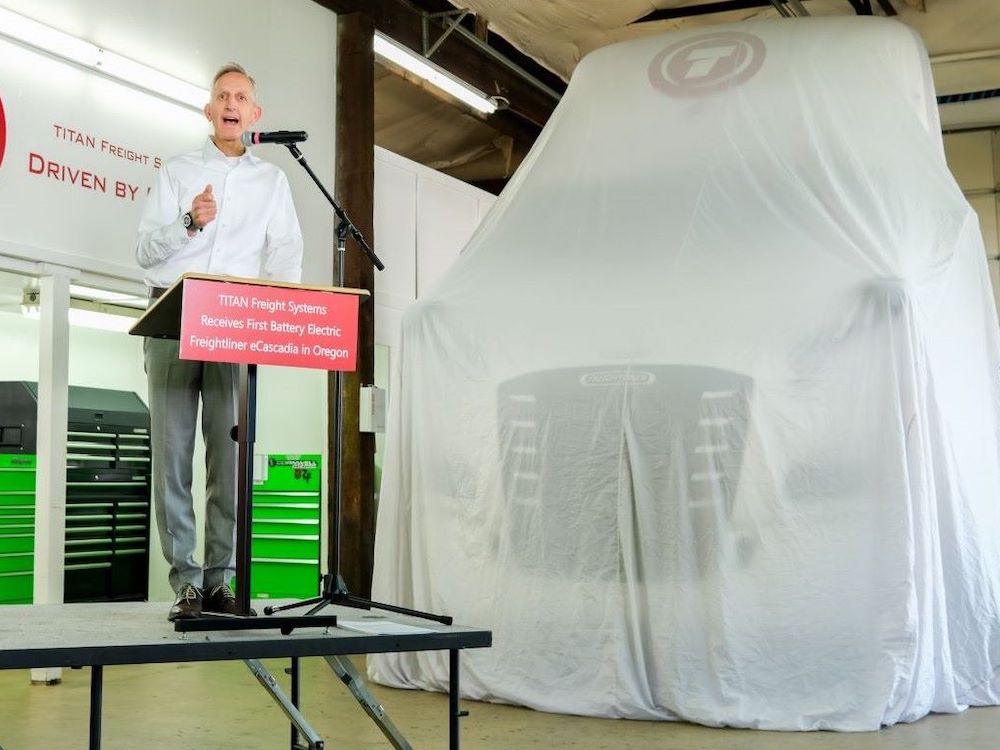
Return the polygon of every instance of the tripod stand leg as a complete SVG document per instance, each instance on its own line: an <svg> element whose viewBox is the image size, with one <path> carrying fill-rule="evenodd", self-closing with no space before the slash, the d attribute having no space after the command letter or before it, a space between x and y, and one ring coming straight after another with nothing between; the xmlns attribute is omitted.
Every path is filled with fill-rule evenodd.
<svg viewBox="0 0 1000 750"><path fill-rule="evenodd" d="M350 691L394 747L398 750L411 750L413 748L386 714L384 708L379 704L368 690L360 674L348 658L340 656L323 656L328 664Z"/></svg>
<svg viewBox="0 0 1000 750"><path fill-rule="evenodd" d="M307 740L309 750L324 750L324 742L302 715L298 709L280 689L275 679L258 659L245 659L244 662L259 682L272 697L299 732Z"/></svg>
<svg viewBox="0 0 1000 750"><path fill-rule="evenodd" d="M352 607L369 610L372 609L377 609L435 621L448 625L453 624L453 617L446 615L440 615L374 601L348 594L342 603Z"/></svg>
<svg viewBox="0 0 1000 750"><path fill-rule="evenodd" d="M306 600L278 606L265 606L264 611L265 615L271 615L278 612L300 607L314 605L319 603L323 603L325 607L326 600L322 597L314 597L314 598Z"/></svg>

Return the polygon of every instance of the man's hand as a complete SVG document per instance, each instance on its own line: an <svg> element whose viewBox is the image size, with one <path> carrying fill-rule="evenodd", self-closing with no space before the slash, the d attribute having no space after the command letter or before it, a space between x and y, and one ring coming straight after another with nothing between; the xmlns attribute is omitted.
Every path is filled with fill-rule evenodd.
<svg viewBox="0 0 1000 750"><path fill-rule="evenodd" d="M195 197L192 204L191 211L193 222L199 229L204 227L216 218L217 210L217 205L212 193L212 187L210 184L206 186L204 191Z"/></svg>

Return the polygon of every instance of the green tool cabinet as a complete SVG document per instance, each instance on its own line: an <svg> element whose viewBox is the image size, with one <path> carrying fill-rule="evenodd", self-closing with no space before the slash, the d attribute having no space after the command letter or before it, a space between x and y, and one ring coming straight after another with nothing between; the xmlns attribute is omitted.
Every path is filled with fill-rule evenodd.
<svg viewBox="0 0 1000 750"><path fill-rule="evenodd" d="M35 455L16 455L0 454L0 604L31 602L33 594L33 568L36 459Z"/></svg>
<svg viewBox="0 0 1000 750"><path fill-rule="evenodd" d="M148 410L136 394L114 390L69 386L65 528L64 596L65 602L146 600L148 593L150 509L150 455ZM37 425L37 384L29 382L0 382L0 604L29 603L33 600L33 568Z"/></svg>
<svg viewBox="0 0 1000 750"><path fill-rule="evenodd" d="M272 454L257 463L252 496L251 535L251 571L250 580L251 598L304 598L319 594L320 574L321 516L321 457L315 454L301 455Z"/></svg>

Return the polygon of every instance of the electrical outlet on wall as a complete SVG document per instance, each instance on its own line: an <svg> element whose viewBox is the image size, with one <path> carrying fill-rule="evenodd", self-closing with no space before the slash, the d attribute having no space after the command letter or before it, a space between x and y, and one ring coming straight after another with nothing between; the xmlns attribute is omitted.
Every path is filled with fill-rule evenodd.
<svg viewBox="0 0 1000 750"><path fill-rule="evenodd" d="M361 432L376 433L384 433L386 420L386 391L376 386L363 386L360 391L359 406L359 423Z"/></svg>

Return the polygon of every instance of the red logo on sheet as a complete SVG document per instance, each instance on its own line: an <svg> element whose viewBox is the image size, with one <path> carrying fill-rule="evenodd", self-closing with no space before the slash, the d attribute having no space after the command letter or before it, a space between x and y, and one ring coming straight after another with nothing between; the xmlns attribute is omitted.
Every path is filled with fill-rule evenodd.
<svg viewBox="0 0 1000 750"><path fill-rule="evenodd" d="M751 78L761 67L766 56L765 45L758 36L741 32L717 32L702 34L668 46L654 57L648 69L650 82L658 90L669 95L679 97L695 97L713 94L741 85Z"/></svg>
<svg viewBox="0 0 1000 750"><path fill-rule="evenodd" d="M2 166L5 151L7 130L2 98L0 98L0 166Z"/></svg>

